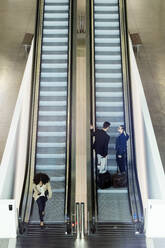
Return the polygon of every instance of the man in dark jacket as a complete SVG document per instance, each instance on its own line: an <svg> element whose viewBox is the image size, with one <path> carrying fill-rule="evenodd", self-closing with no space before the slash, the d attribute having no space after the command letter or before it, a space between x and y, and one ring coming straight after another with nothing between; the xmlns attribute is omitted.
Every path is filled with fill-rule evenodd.
<svg viewBox="0 0 165 248"><path fill-rule="evenodd" d="M110 123L106 121L106 122L103 123L103 128L101 129L96 129L95 133L93 130L93 127L91 127L93 137L94 135L95 137L95 142L93 146L94 150L95 149L97 157L97 166L100 171L98 172L103 173L105 173L107 170L107 159L108 149L108 145L110 138L110 136L106 133L108 130L110 126Z"/></svg>
<svg viewBox="0 0 165 248"><path fill-rule="evenodd" d="M129 140L129 135L126 133L123 125L120 125L118 129L119 134L120 133L116 140L116 159L118 167L121 173L125 173L126 167L126 157L127 147L127 143L126 145L128 138Z"/></svg>

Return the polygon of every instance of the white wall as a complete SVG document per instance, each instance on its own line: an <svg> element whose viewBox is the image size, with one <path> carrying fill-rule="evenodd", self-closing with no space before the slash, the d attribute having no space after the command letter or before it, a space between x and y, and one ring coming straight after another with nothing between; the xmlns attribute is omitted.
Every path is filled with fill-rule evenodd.
<svg viewBox="0 0 165 248"><path fill-rule="evenodd" d="M141 80L132 47L131 40L130 43L130 56L131 78L132 91L133 107L133 112L135 133L135 137L136 157L138 176L139 182L142 198L145 217L145 228L147 237L153 238L154 237L165 237L164 225L165 217L165 176L156 140L150 116Z"/></svg>
<svg viewBox="0 0 165 248"><path fill-rule="evenodd" d="M0 184L0 199L15 199L17 208L18 208L21 194L24 176L25 167L26 163L26 153L28 133L29 113L31 86L32 62L33 45L32 45L27 62L24 73L16 104L11 124L2 160L0 168L0 173L1 177Z"/></svg>

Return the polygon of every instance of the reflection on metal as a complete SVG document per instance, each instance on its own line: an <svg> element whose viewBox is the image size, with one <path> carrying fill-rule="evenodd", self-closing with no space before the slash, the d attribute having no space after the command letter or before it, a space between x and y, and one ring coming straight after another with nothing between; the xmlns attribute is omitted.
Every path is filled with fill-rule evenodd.
<svg viewBox="0 0 165 248"><path fill-rule="evenodd" d="M81 202L81 239L84 239L85 231L85 219L84 208L84 204L85 203Z"/></svg>
<svg viewBox="0 0 165 248"><path fill-rule="evenodd" d="M129 60L128 37L127 25L126 6L126 1L122 0L119 1L120 11L120 19L121 41L122 62L123 84L124 95L125 109L125 118L126 128L128 132L130 135L130 139L128 143L127 153L128 175L128 186L129 190L130 204L133 220L135 223L139 222L137 226L142 226L141 231L143 228L144 221L143 218L143 213L142 202L139 187L136 171L136 159L134 141L133 115L132 105L131 84L131 80L129 70L130 70L129 65ZM135 215L136 212L136 217Z"/></svg>
<svg viewBox="0 0 165 248"><path fill-rule="evenodd" d="M76 206L76 225L77 235L77 239L80 239L80 205L77 201Z"/></svg>
<svg viewBox="0 0 165 248"><path fill-rule="evenodd" d="M70 182L70 172L69 174L71 167L70 155L71 153L71 135L70 137L71 129L71 87L71 77L72 77L71 73L72 51L71 49L72 45L71 46L72 40L72 1L70 1L70 10L69 17L68 44L68 80L67 99L67 125L66 136L67 134L66 141L66 169L65 188L65 214L64 212L65 217L65 221L66 223L70 221L70 188L69 190Z"/></svg>
<svg viewBox="0 0 165 248"><path fill-rule="evenodd" d="M86 33L86 17L84 15L80 14L78 17L77 26L77 33Z"/></svg>

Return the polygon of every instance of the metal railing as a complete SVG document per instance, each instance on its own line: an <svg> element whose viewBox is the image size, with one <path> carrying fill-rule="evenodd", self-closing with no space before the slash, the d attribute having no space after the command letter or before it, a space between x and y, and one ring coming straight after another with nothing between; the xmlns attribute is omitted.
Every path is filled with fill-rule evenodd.
<svg viewBox="0 0 165 248"><path fill-rule="evenodd" d="M72 16L73 0L70 0L69 5L69 15L68 30L69 28L68 37L68 80L67 99L67 125L66 136L67 134L66 143L66 165L65 184L65 206L64 211L65 221L67 225L70 225L71 223L71 215L70 200L71 182L70 178L71 164L71 103L72 81L72 35L73 31L72 29L73 25L72 24Z"/></svg>
<svg viewBox="0 0 165 248"><path fill-rule="evenodd" d="M84 204L85 203L81 202L81 206L79 202L77 202L76 205L76 238L79 239L84 239L85 235L85 213Z"/></svg>
<svg viewBox="0 0 165 248"><path fill-rule="evenodd" d="M34 174L35 153L36 145L36 138L37 126L36 126L38 115L38 92L39 88L40 68L41 44L42 38L42 28L43 18L44 0L38 0L36 6L36 21L35 25L34 46L33 62L32 83L31 101L31 105L30 112L31 116L29 124L29 142L28 149L29 153L28 153L26 169L25 174L24 182L21 199L21 202L19 210L19 215L18 219L20 224L26 222L28 222L30 214L30 209L26 206L31 206L32 198L32 181ZM22 226L21 224L21 230L22 228L23 224Z"/></svg>
<svg viewBox="0 0 165 248"><path fill-rule="evenodd" d="M130 204L130 208L132 215L133 221L137 223L137 228L142 230L143 228L143 212L141 196L140 192L138 179L137 177L136 164L136 160L134 140L134 136L133 115L132 103L131 86L131 80L129 70L130 70L129 61L128 37L127 20L126 1L124 0L119 0L120 21L121 39L122 64L123 80L124 100L125 118L126 128L130 135L130 141L127 143L129 144L127 152L128 174L128 185Z"/></svg>

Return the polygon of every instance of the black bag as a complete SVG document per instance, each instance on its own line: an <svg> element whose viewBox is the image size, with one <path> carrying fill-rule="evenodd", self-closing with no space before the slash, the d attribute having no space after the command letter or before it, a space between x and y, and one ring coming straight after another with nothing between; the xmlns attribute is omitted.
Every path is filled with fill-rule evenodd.
<svg viewBox="0 0 165 248"><path fill-rule="evenodd" d="M110 174L108 171L102 174L100 174L98 175L98 179L97 183L98 187L102 189L109 188L111 185L112 187L112 179Z"/></svg>
<svg viewBox="0 0 165 248"><path fill-rule="evenodd" d="M118 188L122 187L126 187L127 185L127 177L126 173L121 173L123 174L114 174L112 178L113 183L113 187Z"/></svg>

